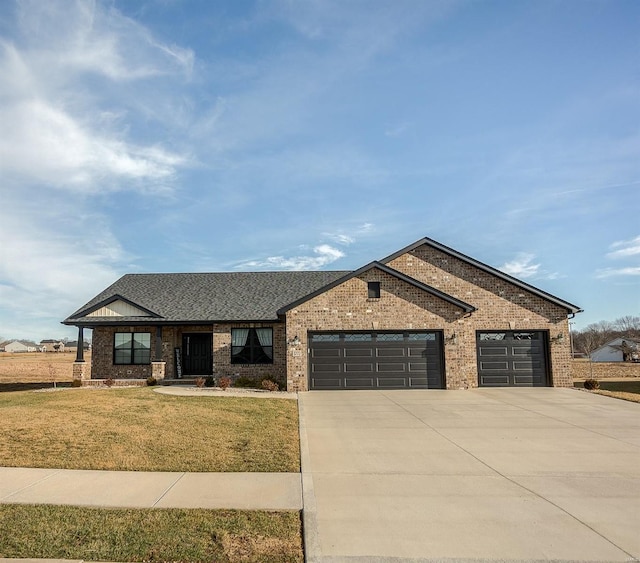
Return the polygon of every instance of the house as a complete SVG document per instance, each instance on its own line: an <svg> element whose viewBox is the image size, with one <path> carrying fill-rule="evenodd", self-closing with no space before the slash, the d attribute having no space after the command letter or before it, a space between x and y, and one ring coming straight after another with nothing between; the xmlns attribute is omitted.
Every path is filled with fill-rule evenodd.
<svg viewBox="0 0 640 563"><path fill-rule="evenodd" d="M592 362L621 362L625 361L640 362L640 341L630 338L618 337L593 351L590 356Z"/></svg>
<svg viewBox="0 0 640 563"><path fill-rule="evenodd" d="M285 381L288 391L360 389L414 389L437 388L457 389L481 386L571 386L571 356L568 320L582 309L431 239L424 238L391 255L352 271L300 271L125 275L62 322L79 328L79 341L83 341L83 328L92 328L92 378L130 378L163 377L169 380L186 376L272 377ZM82 348L78 348L75 377L84 377Z"/></svg>
<svg viewBox="0 0 640 563"><path fill-rule="evenodd" d="M51 339L47 339L45 340L41 340L39 350L43 352L65 352L65 343L62 341Z"/></svg>
<svg viewBox="0 0 640 563"><path fill-rule="evenodd" d="M13 341L6 343L4 347L5 352L12 353L16 353L37 352L37 346L34 342L26 340L13 340Z"/></svg>
<svg viewBox="0 0 640 563"><path fill-rule="evenodd" d="M64 347L64 351L67 352L77 352L78 345L78 341L67 341ZM90 350L91 346L90 342L84 341L83 344L84 351L86 352Z"/></svg>

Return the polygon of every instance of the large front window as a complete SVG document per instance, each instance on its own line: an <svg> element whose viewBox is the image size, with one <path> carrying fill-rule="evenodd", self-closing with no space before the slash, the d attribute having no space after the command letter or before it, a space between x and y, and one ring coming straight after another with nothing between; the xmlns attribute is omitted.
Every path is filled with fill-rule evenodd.
<svg viewBox="0 0 640 563"><path fill-rule="evenodd" d="M273 363L273 328L240 328L231 330L232 341L231 360L231 364L266 364Z"/></svg>
<svg viewBox="0 0 640 563"><path fill-rule="evenodd" d="M151 352L151 333L114 333L114 364L124 365L137 364L149 364Z"/></svg>

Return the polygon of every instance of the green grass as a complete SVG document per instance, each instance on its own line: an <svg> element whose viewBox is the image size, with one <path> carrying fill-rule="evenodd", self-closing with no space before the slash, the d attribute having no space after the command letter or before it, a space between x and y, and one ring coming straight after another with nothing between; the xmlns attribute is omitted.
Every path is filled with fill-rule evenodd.
<svg viewBox="0 0 640 563"><path fill-rule="evenodd" d="M257 511L154 509L143 510L101 509L46 505L0 505L0 538L0 558L47 558L131 562L151 561L155 563L164 562L302 562L301 520L299 512L269 512Z"/></svg>
<svg viewBox="0 0 640 563"><path fill-rule="evenodd" d="M151 388L113 389L74 389L52 392L9 392L0 394L0 417L2 428L0 435L0 457L3 466L80 469L211 472L297 472L300 468L297 405L296 401L241 397L181 397L154 393Z"/></svg>

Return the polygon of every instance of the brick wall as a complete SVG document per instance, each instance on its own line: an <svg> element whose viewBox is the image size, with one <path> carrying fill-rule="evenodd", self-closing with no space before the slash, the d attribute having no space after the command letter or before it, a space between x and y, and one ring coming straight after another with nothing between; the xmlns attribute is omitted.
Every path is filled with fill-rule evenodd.
<svg viewBox="0 0 640 563"><path fill-rule="evenodd" d="M166 362L165 371L165 379L175 378L175 348L182 348L183 334L206 333L213 335L213 374L218 377L228 376L233 379L239 376L259 378L268 376L285 381L286 363L284 335L285 331L283 323L225 323L227 324L203 325L162 326L162 361ZM141 326L123 326L121 327L98 327L93 330L92 379L113 378L146 378L152 375L152 365L113 365L114 332L147 332L151 334L151 359L155 360L156 327ZM231 364L231 328L251 328L273 327L274 364L250 365Z"/></svg>
<svg viewBox="0 0 640 563"><path fill-rule="evenodd" d="M550 348L552 380L553 386L572 386L568 324L565 310L468 264L428 247L423 246L394 260L389 266L476 307L477 311L467 315L459 308L426 293L380 270L373 269L334 288L287 312L287 339L297 336L302 343L298 346L290 346L287 355L289 391L306 390L308 385L307 331L319 330L388 330L417 329L443 330L445 342L445 380L448 389L457 389L477 386L476 330L547 330L551 338ZM381 299L367 299L367 281L381 281Z"/></svg>
<svg viewBox="0 0 640 563"><path fill-rule="evenodd" d="M629 377L636 378L640 378L640 363L620 362L590 362L587 360L573 360L571 366L572 372L572 376L577 379L582 379L593 378L597 379L612 378L625 378Z"/></svg>

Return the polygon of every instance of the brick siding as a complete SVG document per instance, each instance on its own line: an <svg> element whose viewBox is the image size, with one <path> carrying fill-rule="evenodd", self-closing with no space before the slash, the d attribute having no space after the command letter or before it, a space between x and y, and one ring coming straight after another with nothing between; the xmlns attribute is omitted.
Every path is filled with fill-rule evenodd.
<svg viewBox="0 0 640 563"><path fill-rule="evenodd" d="M384 330L423 329L444 331L445 379L447 389L462 389L477 386L476 330L531 330L548 331L550 337L551 383L555 386L567 387L572 386L569 336L566 310L456 258L424 245L393 260L389 266L465 302L475 306L478 310L468 315L458 308L380 270L373 269L356 278L351 279L287 312L287 339L293 339L296 335L302 344L290 347L287 358L288 372L288 390L301 391L308 389L307 331L360 330ZM367 298L367 281L381 281L381 299Z"/></svg>
<svg viewBox="0 0 640 563"><path fill-rule="evenodd" d="M640 378L640 363L624 362L590 362L587 360L573 360L571 366L572 372L572 376L577 379L582 379L593 378L597 379L614 378Z"/></svg>
<svg viewBox="0 0 640 563"><path fill-rule="evenodd" d="M254 377L272 377L282 381L286 379L285 373L286 369L284 329L283 323L225 323L227 324L171 326L162 326L162 357L158 359L165 362L165 379L176 378L175 365L175 348L182 348L182 338L184 334L202 333L213 334L213 374L217 377L226 376L234 379L241 376ZM92 359L91 378L102 379L109 377L116 379L146 378L152 375L152 365L113 365L113 354L114 332L147 332L151 334L151 359L156 361L155 351L156 327L142 326L124 326L122 327L98 327L93 330ZM231 328L258 328L261 327L273 327L274 364L255 365L231 364Z"/></svg>

